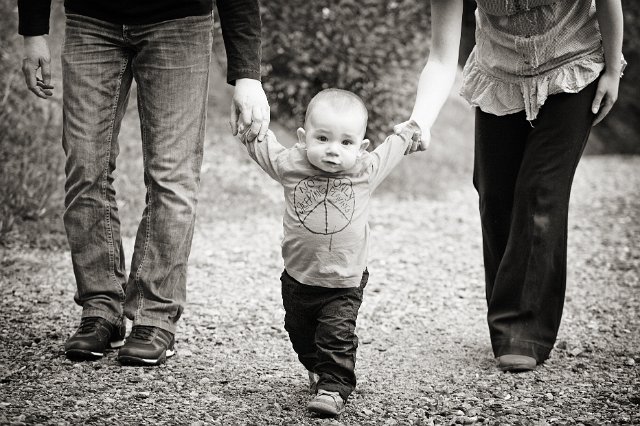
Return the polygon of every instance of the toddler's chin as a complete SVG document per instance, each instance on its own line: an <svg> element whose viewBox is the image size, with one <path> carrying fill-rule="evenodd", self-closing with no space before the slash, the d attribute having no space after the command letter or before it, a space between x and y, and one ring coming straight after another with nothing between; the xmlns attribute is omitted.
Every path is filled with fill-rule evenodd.
<svg viewBox="0 0 640 426"><path fill-rule="evenodd" d="M340 172L344 170L342 166L342 165L333 164L327 163L321 162L323 161L315 162L310 162L316 167L321 170L328 173L335 173Z"/></svg>

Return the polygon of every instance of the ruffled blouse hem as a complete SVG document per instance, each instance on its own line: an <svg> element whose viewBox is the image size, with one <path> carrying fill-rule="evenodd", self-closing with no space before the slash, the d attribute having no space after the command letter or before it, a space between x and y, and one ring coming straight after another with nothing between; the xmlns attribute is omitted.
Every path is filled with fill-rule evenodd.
<svg viewBox="0 0 640 426"><path fill-rule="evenodd" d="M460 94L471 106L478 107L485 112L500 116L514 113L525 110L527 120L531 121L535 119L548 96L559 93L576 93L598 78L604 67L604 59L601 52L588 55L542 74L530 77L515 77L509 80L495 76L485 69L475 59L475 52L473 52L463 71L463 81Z"/></svg>

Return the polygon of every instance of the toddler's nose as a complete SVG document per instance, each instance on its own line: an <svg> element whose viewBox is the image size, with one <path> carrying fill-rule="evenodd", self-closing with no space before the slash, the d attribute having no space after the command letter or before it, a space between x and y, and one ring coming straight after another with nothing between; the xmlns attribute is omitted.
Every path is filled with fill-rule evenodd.
<svg viewBox="0 0 640 426"><path fill-rule="evenodd" d="M326 153L329 155L337 155L338 153L338 151L335 145L333 144L328 144L326 149Z"/></svg>

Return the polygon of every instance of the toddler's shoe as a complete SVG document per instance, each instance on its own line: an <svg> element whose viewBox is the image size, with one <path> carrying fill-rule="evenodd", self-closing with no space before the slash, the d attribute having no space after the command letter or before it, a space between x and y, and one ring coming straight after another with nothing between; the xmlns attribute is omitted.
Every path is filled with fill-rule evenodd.
<svg viewBox="0 0 640 426"><path fill-rule="evenodd" d="M317 392L317 386L319 378L319 375L313 372L309 371L308 370L309 382L309 391L310 395L315 395Z"/></svg>
<svg viewBox="0 0 640 426"><path fill-rule="evenodd" d="M338 392L332 392L321 389L319 389L317 395L308 403L307 410L322 416L330 416L334 417L339 415L345 410L345 403Z"/></svg>
<svg viewBox="0 0 640 426"><path fill-rule="evenodd" d="M536 360L531 357L523 355L507 354L508 355L503 355L496 358L497 363L497 367L502 371L513 372L521 372L534 370L536 366Z"/></svg>

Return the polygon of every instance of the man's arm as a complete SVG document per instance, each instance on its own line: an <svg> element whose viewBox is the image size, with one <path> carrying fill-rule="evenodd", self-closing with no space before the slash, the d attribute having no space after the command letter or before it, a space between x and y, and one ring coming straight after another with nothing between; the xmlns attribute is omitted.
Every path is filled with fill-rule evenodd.
<svg viewBox="0 0 640 426"><path fill-rule="evenodd" d="M19 18L19 34L24 35L23 60L22 69L27 87L38 97L45 99L53 95L51 84L50 51L45 35L49 33L49 23L51 0L18 0ZM39 68L41 73L41 78L36 77Z"/></svg>
<svg viewBox="0 0 640 426"><path fill-rule="evenodd" d="M51 4L51 0L18 0L19 20L19 26L18 31L20 35L27 36L38 36L48 34L49 30L49 23Z"/></svg>
<svg viewBox="0 0 640 426"><path fill-rule="evenodd" d="M258 0L217 0L217 6L221 22L222 33L228 61L227 68L227 80L229 84L235 85L235 81L241 78L260 80L261 46L261 30L262 26Z"/></svg>
<svg viewBox="0 0 640 426"><path fill-rule="evenodd" d="M261 21L258 0L217 0L217 6L220 17L222 31L227 57L227 80L229 84L236 85L231 107L230 123L233 134L244 133L248 129L247 137L251 139L258 137L259 142L263 140L270 122L270 111L267 99L260 82L261 44Z"/></svg>

